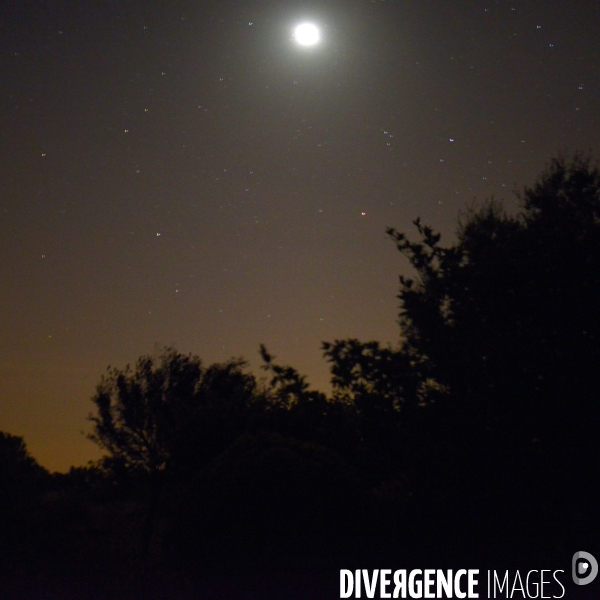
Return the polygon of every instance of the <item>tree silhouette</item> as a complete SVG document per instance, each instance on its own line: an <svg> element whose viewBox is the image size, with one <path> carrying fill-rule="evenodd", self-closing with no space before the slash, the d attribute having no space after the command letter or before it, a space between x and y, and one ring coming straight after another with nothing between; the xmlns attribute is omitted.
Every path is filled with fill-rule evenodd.
<svg viewBox="0 0 600 600"><path fill-rule="evenodd" d="M202 374L201 360L197 357L181 355L169 347L159 357L143 356L137 362L133 370L128 364L125 369L109 368L107 374L103 376L92 400L97 408L97 414L89 417L94 426L89 438L110 453L111 459L121 464L128 470L152 475L165 469L169 460L169 442L176 413L181 405L189 403L193 398Z"/></svg>
<svg viewBox="0 0 600 600"><path fill-rule="evenodd" d="M407 256L418 274L417 280L401 278L401 326L411 349L426 359L432 376L449 386L456 398L477 401L483 396L507 403L527 397L529 403L537 399L546 403L571 395L583 395L598 383L596 366L600 357L600 323L595 316L600 289L600 174L589 160L576 155L573 160L554 159L533 188L526 188L520 197L521 211L516 217L506 215L499 204L492 201L468 212L458 231L458 242L450 247L440 246L440 236L418 221L414 222L423 240L413 243L393 229L388 231L400 251Z"/></svg>
<svg viewBox="0 0 600 600"><path fill-rule="evenodd" d="M49 478L49 474L29 453L22 437L0 432L0 579L6 575L4 571L19 566L19 562L31 551L31 545L36 533L36 519L40 495Z"/></svg>
<svg viewBox="0 0 600 600"><path fill-rule="evenodd" d="M215 457L224 451L249 429L255 426L255 421L260 421L260 395L255 376L246 371L246 362L240 359L233 359L223 363L214 364L202 370L193 393L185 401L180 403L174 420L169 445L173 472L180 478L193 476Z"/></svg>
<svg viewBox="0 0 600 600"><path fill-rule="evenodd" d="M464 486L471 498L496 495L497 504L522 512L529 502L530 516L554 518L563 512L573 513L572 505L593 524L593 503L599 499L595 479L589 477L600 457L597 429L600 424L600 412L596 397L600 381L600 322L598 315L600 295L600 172L590 159L577 155L570 159L553 159L536 183L519 194L520 210L514 217L505 213L500 204L492 200L469 209L459 225L457 243L442 247L439 235L418 220L414 222L422 240L416 243L392 228L387 232L417 272L416 278L402 277L399 297L401 301L400 323L408 351L421 357L423 373L446 387L450 393L436 410L440 419L434 430L440 433L437 441L444 441L445 431L453 432L437 450L440 464L451 459L438 472L455 474L454 489L465 472ZM498 491L517 486L524 496ZM558 477L562 483L559 492L552 491Z"/></svg>
<svg viewBox="0 0 600 600"><path fill-rule="evenodd" d="M298 440L320 443L339 452L347 458L357 453L358 431L354 426L356 414L356 405L339 395L330 397L319 391L311 390L306 377L301 375L293 367L279 365L274 362L274 358L261 344L260 353L264 363L262 369L271 375L264 393L263 429Z"/></svg>
<svg viewBox="0 0 600 600"><path fill-rule="evenodd" d="M600 487L596 473L600 455L600 404L596 398L600 380L600 171L589 158L553 159L535 184L522 190L517 213L508 215L501 203L491 200L469 207L459 221L456 240L443 246L440 235L417 218L418 242L391 228L388 232L400 252L407 256L416 274L400 278L399 342L395 346L349 339L322 344L331 372L332 394L314 390L294 367L279 365L264 346L259 347L267 380L257 380L241 358L207 366L197 357L166 348L156 356L143 356L132 366L108 369L96 389L90 437L108 454L97 463L50 476L28 453L23 439L0 432L0 561L6 565L0 583L13 577L32 584L30 597L38 597L49 581L71 583L76 572L97 596L102 588L108 597L172 597L174 581L190 586L239 575L265 580L275 572L304 578L320 569L326 580L341 564L466 564L481 553L490 564L538 558L541 565L570 559L576 547L598 554Z"/></svg>
<svg viewBox="0 0 600 600"><path fill-rule="evenodd" d="M256 393L256 382L254 377L244 371L245 363L239 359L203 368L200 358L194 355L184 355L171 348L165 348L158 357L142 356L133 369L129 365L124 369L112 368L103 376L93 400L98 412L89 417L94 426L90 438L110 453L103 463L117 476L135 478L140 489L146 489L148 497L148 513L142 537L142 550L148 552L161 494L167 478L191 477L215 456L226 449L246 430Z"/></svg>
<svg viewBox="0 0 600 600"><path fill-rule="evenodd" d="M147 553L149 549L161 490L162 476L171 458L169 443L176 435L174 425L181 408L192 401L202 373L201 361L197 356L179 354L173 348L166 348L159 357L143 356L137 362L133 370L128 364L125 369L109 368L107 374L103 376L92 400L97 408L97 414L89 417L94 426L89 438L110 453L106 463L115 471L121 470L141 478L148 493L148 510L142 534L142 552Z"/></svg>

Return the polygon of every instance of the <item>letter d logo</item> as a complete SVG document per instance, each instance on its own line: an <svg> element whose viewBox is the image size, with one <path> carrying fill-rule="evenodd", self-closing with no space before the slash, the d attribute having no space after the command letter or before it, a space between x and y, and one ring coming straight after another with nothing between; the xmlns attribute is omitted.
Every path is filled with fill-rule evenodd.
<svg viewBox="0 0 600 600"><path fill-rule="evenodd" d="M592 582L596 577L598 573L598 564L595 558L590 553L583 551L579 551L574 554L572 560L572 575L574 583L578 585L586 585Z"/></svg>

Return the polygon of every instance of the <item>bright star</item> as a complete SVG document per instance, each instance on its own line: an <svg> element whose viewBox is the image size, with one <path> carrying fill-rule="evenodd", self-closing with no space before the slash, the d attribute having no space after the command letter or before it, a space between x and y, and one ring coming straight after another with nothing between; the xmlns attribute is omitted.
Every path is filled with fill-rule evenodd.
<svg viewBox="0 0 600 600"><path fill-rule="evenodd" d="M310 23L302 23L295 28L294 34L296 41L300 44L304 46L310 46L314 45L319 42L320 38L319 31L316 26Z"/></svg>

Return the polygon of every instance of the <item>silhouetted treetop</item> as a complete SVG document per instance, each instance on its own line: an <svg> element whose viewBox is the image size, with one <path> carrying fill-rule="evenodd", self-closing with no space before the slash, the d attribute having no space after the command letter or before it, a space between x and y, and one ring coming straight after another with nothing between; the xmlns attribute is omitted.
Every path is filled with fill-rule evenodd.
<svg viewBox="0 0 600 600"><path fill-rule="evenodd" d="M150 474L163 470L174 461L176 469L188 463L204 459L223 450L243 431L245 414L254 401L256 392L255 377L245 371L246 363L238 359L205 367L198 356L181 354L172 348L165 348L159 356L142 356L133 368L128 365L124 369L112 368L103 376L93 400L98 412L89 417L94 426L90 438L109 453L111 460L130 470Z"/></svg>
<svg viewBox="0 0 600 600"><path fill-rule="evenodd" d="M600 358L600 321L596 318L600 294L600 173L590 160L577 155L572 160L554 159L533 187L526 188L520 196L522 211L515 216L508 216L498 202L492 200L468 210L458 230L457 242L447 247L440 245L440 236L419 221L414 222L422 241L412 243L404 234L391 229L387 232L417 272L418 280L401 277L400 302L400 323L409 347L426 360L430 376L449 386L456 397L467 398L494 396L508 402L521 398L545 397L546 401L568 394L581 395L592 384L598 384L595 366Z"/></svg>
<svg viewBox="0 0 600 600"><path fill-rule="evenodd" d="M180 355L172 349L166 349L160 357L141 356L133 369L129 364L124 369L110 368L103 377L92 400L96 406L98 413L89 417L94 426L89 438L109 452L112 458L120 462L128 469L150 473L164 469L169 458L169 432L177 404L189 402L194 395L202 374L202 366L199 357Z"/></svg>
<svg viewBox="0 0 600 600"><path fill-rule="evenodd" d="M48 474L29 453L23 438L19 436L15 436L4 432L0 432L0 489L8 490L10 486L34 480Z"/></svg>
<svg viewBox="0 0 600 600"><path fill-rule="evenodd" d="M572 226L586 231L600 224L600 169L590 156L576 154L569 162L563 157L553 159L533 187L527 187L520 197L526 220L530 225L538 222L543 223L545 227L554 226L560 232L567 232Z"/></svg>

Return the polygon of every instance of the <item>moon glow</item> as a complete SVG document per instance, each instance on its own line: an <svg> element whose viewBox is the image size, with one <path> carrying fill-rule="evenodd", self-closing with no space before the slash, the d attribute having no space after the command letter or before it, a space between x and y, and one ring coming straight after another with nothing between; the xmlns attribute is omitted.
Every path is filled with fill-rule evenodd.
<svg viewBox="0 0 600 600"><path fill-rule="evenodd" d="M315 25L310 23L302 23L295 28L294 33L295 38L297 42L301 45L306 46L310 46L314 45L318 43L320 39L319 31Z"/></svg>

